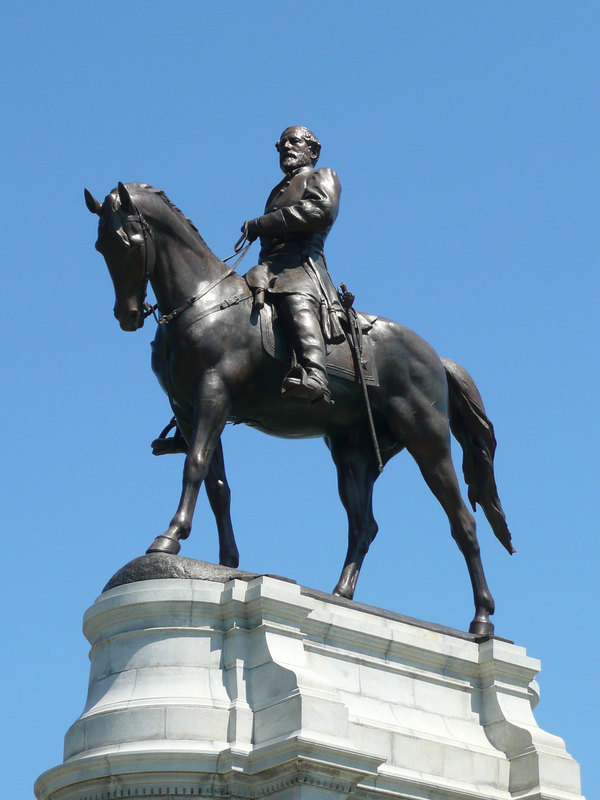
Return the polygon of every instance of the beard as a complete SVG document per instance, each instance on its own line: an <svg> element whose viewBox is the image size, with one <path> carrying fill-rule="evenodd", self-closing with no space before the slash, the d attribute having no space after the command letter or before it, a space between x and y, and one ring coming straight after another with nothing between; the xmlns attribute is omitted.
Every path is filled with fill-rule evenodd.
<svg viewBox="0 0 600 800"><path fill-rule="evenodd" d="M307 153L287 153L280 156L280 166L283 172L288 173L301 167L312 165L313 161L311 154Z"/></svg>

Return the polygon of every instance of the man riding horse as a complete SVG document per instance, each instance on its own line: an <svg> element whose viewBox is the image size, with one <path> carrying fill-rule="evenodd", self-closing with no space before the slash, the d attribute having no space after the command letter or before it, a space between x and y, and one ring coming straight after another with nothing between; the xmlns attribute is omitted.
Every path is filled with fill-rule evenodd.
<svg viewBox="0 0 600 800"><path fill-rule="evenodd" d="M244 422L268 434L290 438L324 438L337 468L339 493L348 517L348 550L334 594L352 600L363 560L377 532L372 505L373 486L384 464L404 449L409 451L445 512L469 571L476 612L468 630L479 636L492 634L494 603L484 575L474 520L462 497L451 458L450 432L463 448L463 469L471 507L481 506L498 540L512 554L511 537L497 492L493 466L496 438L475 383L462 366L440 357L420 336L392 320L376 317L369 337L379 384L371 388L358 382L332 385L335 405L324 400L328 388L320 350L324 339L316 323L320 293L304 279L294 281L305 273L326 296L324 262L320 272L317 264L325 234L335 218L339 190L332 172L313 169L318 150L299 128L286 131L279 146L289 185L271 196L266 214L243 225L246 231L263 239L263 290L277 289L280 276L292 278L282 292L273 292L277 304L283 295L299 294L302 299L283 300L281 313L296 325L295 312L300 316L300 332L292 336L303 372L288 374L285 393L301 389L302 399L321 399L321 403L292 402L281 392L282 366L266 352L261 332L250 309L251 294L244 279L212 254L199 232L163 192L143 183L120 184L100 203L86 190L86 206L99 217L96 247L106 261L115 291L114 314L123 331L139 331L149 310L145 297L150 282L162 315L154 341L152 368L163 390L168 394L189 448L184 464L181 497L167 529L156 537L146 552L175 555L190 532L199 489L204 481L219 530L219 561L226 566L238 566L220 438L227 421ZM280 251L291 252L294 260L278 263ZM353 299L342 294L344 307L351 311ZM357 319L348 313L357 340Z"/></svg>
<svg viewBox="0 0 600 800"><path fill-rule="evenodd" d="M265 291L269 293L290 339L297 361L284 378L282 390L284 396L311 402L330 401L324 342L338 342L344 339L337 313L343 313L326 266L323 250L325 241L338 213L341 187L335 171L327 168L314 169L322 147L314 134L302 125L285 128L276 146L284 179L270 192L263 215L245 222L242 229L250 242L260 238L260 263L248 272L246 279L255 293L255 307L261 308Z"/></svg>
<svg viewBox="0 0 600 800"><path fill-rule="evenodd" d="M259 264L247 272L246 279L254 294L254 309L261 310L267 292L283 323L293 349L296 362L285 376L282 386L284 396L302 401L329 403L331 399L326 366L325 342L332 343L343 341L344 336L338 317L344 314L326 265L323 249L326 238L337 216L341 192L341 186L336 173L328 168L314 169L320 154L321 144L314 134L304 126L292 126L285 129L276 145L281 169L286 175L269 194L263 215L245 222L241 229L250 243L260 238ZM177 427L173 437L166 438L166 434L175 426L174 420L152 444L154 455L185 451L186 445Z"/></svg>

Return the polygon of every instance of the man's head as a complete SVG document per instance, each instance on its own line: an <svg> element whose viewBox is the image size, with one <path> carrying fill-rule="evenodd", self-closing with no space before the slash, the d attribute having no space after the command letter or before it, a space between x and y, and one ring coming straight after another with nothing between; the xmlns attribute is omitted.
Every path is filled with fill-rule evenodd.
<svg viewBox="0 0 600 800"><path fill-rule="evenodd" d="M304 126L292 126L285 129L275 146L279 154L280 166L283 172L287 174L301 167L315 165L320 154L321 144L314 134Z"/></svg>

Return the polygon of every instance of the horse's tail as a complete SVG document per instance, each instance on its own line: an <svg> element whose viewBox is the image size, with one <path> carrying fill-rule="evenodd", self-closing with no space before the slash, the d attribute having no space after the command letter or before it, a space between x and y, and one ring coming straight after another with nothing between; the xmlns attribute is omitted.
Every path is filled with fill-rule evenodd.
<svg viewBox="0 0 600 800"><path fill-rule="evenodd" d="M449 359L441 358L446 373L449 390L449 414L451 430L463 449L463 474L468 487L468 497L474 511L477 503L481 506L495 535L510 554L516 552L512 546L510 533L498 494L494 475L493 462L496 444L493 426L486 414L480 394L471 376L459 365Z"/></svg>

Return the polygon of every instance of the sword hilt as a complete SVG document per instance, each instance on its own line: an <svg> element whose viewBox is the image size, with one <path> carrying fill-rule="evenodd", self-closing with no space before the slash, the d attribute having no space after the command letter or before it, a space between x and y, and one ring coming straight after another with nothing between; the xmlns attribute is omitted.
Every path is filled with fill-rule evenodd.
<svg viewBox="0 0 600 800"><path fill-rule="evenodd" d="M346 287L345 283L341 283L338 289L338 295L343 308L347 311L352 308L355 300L355 295L350 292Z"/></svg>

